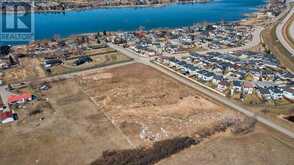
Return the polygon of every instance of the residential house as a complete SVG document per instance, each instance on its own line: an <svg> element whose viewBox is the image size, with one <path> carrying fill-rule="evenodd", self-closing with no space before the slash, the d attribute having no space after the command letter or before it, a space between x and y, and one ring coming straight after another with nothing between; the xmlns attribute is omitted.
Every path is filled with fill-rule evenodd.
<svg viewBox="0 0 294 165"><path fill-rule="evenodd" d="M13 112L9 111L5 112L0 112L0 123L3 124L11 122L15 120L16 118L17 120L17 118L16 114L13 114Z"/></svg>
<svg viewBox="0 0 294 165"><path fill-rule="evenodd" d="M269 89L271 96L271 97L273 100L277 100L283 98L283 92L281 88L276 87L273 87L269 88Z"/></svg>
<svg viewBox="0 0 294 165"><path fill-rule="evenodd" d="M237 92L241 92L242 90L242 82L238 80L234 80L236 81L233 81L232 85L232 89Z"/></svg>
<svg viewBox="0 0 294 165"><path fill-rule="evenodd" d="M289 87L285 89L283 93L283 96L287 99L293 102L294 100L294 87Z"/></svg>
<svg viewBox="0 0 294 165"><path fill-rule="evenodd" d="M249 81L245 81L243 84L243 93L245 94L249 94L249 95L253 94L253 92L255 88L256 87L254 83Z"/></svg>
<svg viewBox="0 0 294 165"><path fill-rule="evenodd" d="M214 85L218 85L220 82L224 80L223 76L221 75L214 75L212 82Z"/></svg>
<svg viewBox="0 0 294 165"><path fill-rule="evenodd" d="M28 92L24 92L20 94L15 94L8 96L8 105L13 106L11 105L18 104L22 104L26 102L27 101L33 100L32 99L32 94Z"/></svg>
<svg viewBox="0 0 294 165"><path fill-rule="evenodd" d="M197 72L198 78L204 81L209 82L207 81L212 81L214 76L215 75L211 72L209 72L205 70L201 70Z"/></svg>
<svg viewBox="0 0 294 165"><path fill-rule="evenodd" d="M225 91L228 87L229 86L229 82L224 80L223 80L219 82L217 86L217 90L221 91L221 92Z"/></svg>
<svg viewBox="0 0 294 165"><path fill-rule="evenodd" d="M211 72L207 72L203 75L202 80L203 80L207 82L213 80L214 75L215 74Z"/></svg>
<svg viewBox="0 0 294 165"><path fill-rule="evenodd" d="M262 99L269 101L267 100L271 100L271 94L268 88L258 88L258 92L257 92L259 96L259 97L264 98Z"/></svg>

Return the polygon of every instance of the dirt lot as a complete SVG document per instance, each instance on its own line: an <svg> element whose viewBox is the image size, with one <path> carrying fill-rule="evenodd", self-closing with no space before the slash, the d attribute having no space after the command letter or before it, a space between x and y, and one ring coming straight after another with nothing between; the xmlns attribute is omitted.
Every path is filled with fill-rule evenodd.
<svg viewBox="0 0 294 165"><path fill-rule="evenodd" d="M88 97L81 92L76 84L72 81L57 82L48 92L43 93L43 97L49 101L51 108L42 108L44 112L33 116L28 116L26 110L29 108L29 104L24 110L19 110L20 121L8 125L2 125L0 129L0 136L1 140L0 147L0 164L6 165L10 165L52 164L74 164L79 165L84 164L88 164L106 149L129 148L130 146L126 140L122 138L121 134L108 120L101 111L97 110L94 104L92 104Z"/></svg>
<svg viewBox="0 0 294 165"><path fill-rule="evenodd" d="M191 147L156 164L161 165L177 165L181 164L190 165L195 165L195 161L197 164L210 165L247 165L251 164L258 165L288 165L293 164L294 160L294 141L292 140L280 138L282 136L277 134L271 130L267 130L262 126L258 125L254 132L247 135L239 136L232 136L228 134L226 135L216 136L209 140L196 146Z"/></svg>
<svg viewBox="0 0 294 165"><path fill-rule="evenodd" d="M227 109L208 100L195 91L143 65L135 64L132 66L127 66L114 69L110 71L96 74L81 78L79 83L83 89L92 99L99 108L107 114L116 125L122 129L124 133L128 136L135 145L145 144L151 142L179 136L191 135L201 128L206 127L228 118L235 118L239 116L235 113Z"/></svg>
<svg viewBox="0 0 294 165"><path fill-rule="evenodd" d="M41 65L41 60L38 58L34 58L26 57L24 58L20 58L19 61L20 61L20 65L10 69L6 70L5 69L5 74L3 78L3 79L6 83L10 83L27 80L29 79L33 79L41 77L44 77L46 74Z"/></svg>
<svg viewBox="0 0 294 165"><path fill-rule="evenodd" d="M67 80L50 83L51 88L47 91L35 93L43 99L28 104L22 109L18 110L20 120L14 123L0 126L0 164L8 165L19 164L25 165L38 164L70 164L77 165L88 164L99 157L105 150L132 148L134 146L147 145L154 141L180 136L189 136L204 127L209 127L217 122L230 118L241 118L242 116L207 99L197 92L162 74L146 66L138 64L132 64L127 66L101 71L95 74L77 78L73 80ZM265 148L261 153L261 158L267 158L269 154L264 151L271 149L273 154L287 153L290 157L294 150L288 149L267 137L267 134L260 133L257 140L255 134L243 137L225 136L225 140L217 139L197 147L185 150L176 155L177 161L184 161L179 158L183 157L188 160L185 156L190 156L196 161L210 161L214 154L204 155L216 145L218 153L228 157L229 156L222 153L222 149L228 150L233 147L230 152L234 152L237 159L243 160L250 150L245 149L252 143ZM29 116L32 109L41 108L43 112ZM292 160L285 154L281 154L286 160ZM197 157L193 153L202 153L202 157ZM173 157L166 160L170 165ZM243 156L237 154L239 148ZM254 153L260 153L257 147ZM185 152L189 154L180 154Z"/></svg>

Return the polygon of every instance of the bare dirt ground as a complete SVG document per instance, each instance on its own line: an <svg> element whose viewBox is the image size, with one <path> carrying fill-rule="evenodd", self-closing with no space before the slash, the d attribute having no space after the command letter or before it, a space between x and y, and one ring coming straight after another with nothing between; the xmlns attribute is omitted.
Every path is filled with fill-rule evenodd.
<svg viewBox="0 0 294 165"><path fill-rule="evenodd" d="M190 165L200 164L207 165L247 165L251 164L258 165L288 165L293 164L294 160L294 140L290 141L286 139L280 138L284 135L277 134L271 130L266 129L262 126L258 125L254 132L246 135L240 136L236 136L226 135L216 136L209 140L196 146L193 146L179 153L161 161L162 162L156 163L159 165L177 165L181 164Z"/></svg>
<svg viewBox="0 0 294 165"><path fill-rule="evenodd" d="M43 98L47 98L53 109L44 109L43 113L30 117L24 112L26 109L20 110L20 120L10 125L4 125L0 126L0 136L1 140L0 147L0 164L7 165L17 165L48 164L53 165L64 164L74 164L79 165L84 164L88 164L105 150L110 149L123 149L131 147L128 143L107 119L101 111L97 110L96 106L90 101L88 97L81 92L75 82L70 80L55 83L49 91L43 94Z"/></svg>
<svg viewBox="0 0 294 165"><path fill-rule="evenodd" d="M140 145L148 143L178 136L192 136L199 128L208 127L227 118L238 118L237 114L201 96L198 92L180 84L174 80L167 77L158 72L143 65L135 64L134 65L117 68L106 72L96 74L81 78L79 82L83 89L92 99L98 107L108 115L111 119L131 140L136 145Z"/></svg>
<svg viewBox="0 0 294 165"><path fill-rule="evenodd" d="M41 77L44 77L46 74L41 65L41 62L39 58L34 58L24 57L26 58L21 58L19 59L20 63L20 65L10 69L6 70L5 69L5 74L3 79L6 83L10 83L27 80L29 79L33 79Z"/></svg>
<svg viewBox="0 0 294 165"><path fill-rule="evenodd" d="M69 164L78 165L89 164L100 156L104 150L114 150L127 149L143 145L148 145L155 141L181 136L191 136L198 130L209 127L220 121L230 118L242 118L242 115L228 109L206 98L196 91L146 66L139 64L132 64L122 67L101 71L91 75L80 77L70 80L59 81L50 83L51 88L44 92L34 92L42 99L28 104L22 109L17 110L20 120L13 123L0 126L0 164L7 165L28 165L37 164L62 165ZM219 135L220 137L183 151L159 163L172 164L179 164L197 162L207 162L211 164L226 164L226 158L231 161L235 158L243 162L248 158L247 154L254 156L259 153L259 159L271 160L275 158L293 162L293 150L286 147L268 137L268 133L264 131L247 136ZM41 108L41 113L30 115L31 110ZM266 150L278 155L268 159L269 155ZM229 153L234 154L233 158L229 157ZM255 164L248 160L249 164ZM219 160L223 161L212 163Z"/></svg>

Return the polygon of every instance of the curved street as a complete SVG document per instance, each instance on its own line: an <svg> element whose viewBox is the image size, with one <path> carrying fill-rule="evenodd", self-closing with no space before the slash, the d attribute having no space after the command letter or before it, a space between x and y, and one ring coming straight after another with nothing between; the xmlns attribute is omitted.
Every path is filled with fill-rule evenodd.
<svg viewBox="0 0 294 165"><path fill-rule="evenodd" d="M293 21L290 26L289 32L290 36L294 42L294 21Z"/></svg>
<svg viewBox="0 0 294 165"><path fill-rule="evenodd" d="M276 35L278 39L285 49L287 49L288 52L291 53L292 56L294 56L294 48L292 47L291 46L284 37L284 28L286 25L286 24L290 18L291 18L294 13L294 8L292 7L287 15L284 20L280 21L282 22L278 24L276 31ZM290 30L292 33L290 34L293 34L294 28L293 30L293 26L291 26Z"/></svg>
<svg viewBox="0 0 294 165"><path fill-rule="evenodd" d="M261 33L264 29L263 27L257 26L259 27L255 27L255 29L252 33L252 40L245 45L241 47L237 47L228 49L221 49L213 50L201 51L197 53L202 53L213 52L211 51L216 52L223 53L237 51L249 49L254 47L261 43L261 36L260 38Z"/></svg>

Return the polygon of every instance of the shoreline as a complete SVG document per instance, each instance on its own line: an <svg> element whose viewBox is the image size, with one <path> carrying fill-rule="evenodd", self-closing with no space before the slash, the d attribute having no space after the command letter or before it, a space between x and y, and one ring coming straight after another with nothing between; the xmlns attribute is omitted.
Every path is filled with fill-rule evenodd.
<svg viewBox="0 0 294 165"><path fill-rule="evenodd" d="M137 5L116 5L110 6L112 5L98 6L93 6L83 7L79 8L79 7L70 8L63 10L34 10L33 13L49 13L47 14L54 13L62 13L76 11L76 12L83 11L99 9L111 9L130 8L136 9L145 8L159 8L171 5L180 4L178 5L193 4L200 4L209 3L213 1L214 0L206 0L202 2L195 2L191 1L183 2L171 2L155 4ZM9 11L5 13L13 13L13 11ZM24 11L19 11L19 13L24 13ZM0 14L3 13L2 9L1 11L0 9Z"/></svg>
<svg viewBox="0 0 294 165"><path fill-rule="evenodd" d="M254 19L255 15L264 11L266 6L270 4L271 2L271 0L267 0L266 3L257 7L256 7L255 11L246 13L243 14L240 19L231 21L225 21L225 23L232 24L240 23L244 22L249 21L252 19ZM135 6L126 6L120 7L122 6L116 7L111 7L113 6L105 8L106 7L100 8L94 8L79 10L72 9L70 10L66 10L65 12L72 12L76 11L77 12L81 12L91 10L100 9L104 9L123 8L138 8ZM103 32L101 31L94 31L96 32L81 33L64 36L60 36L60 39L66 40L67 39L74 37L86 35L92 35L97 33L98 32ZM164 29L165 30L173 30L179 28L183 28L188 27L190 26L182 26L178 27L171 28L167 27L162 27L149 29L143 31L148 31ZM16 44L11 46L14 46L27 45L32 43L33 42L38 42L46 40L49 40L53 38L53 36L50 38L46 38L34 40L30 43L26 44ZM55 13L59 14L60 13L65 13L63 12L59 12L53 11L51 12L45 11L43 12L33 12L35 13L46 14L46 13L50 14L51 13ZM179 4L177 3L166 3L168 4L163 4L155 7L162 7L170 5ZM152 5L143 5L143 7L137 7L140 8L150 7L152 8L156 6ZM217 21L213 22L209 22L209 24L216 24L220 23L220 21ZM126 30L123 32L132 32L136 30L134 30ZM115 33L119 31L117 31L108 31L106 32ZM196 24L200 24L204 22L199 22ZM181 4L188 4L186 3L178 3ZM195 25L194 23L193 25L189 25L191 26ZM1 14L1 10L0 12Z"/></svg>

